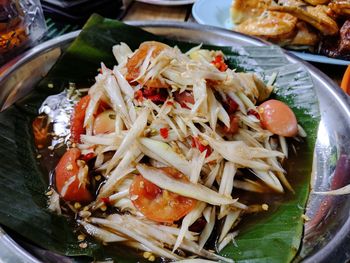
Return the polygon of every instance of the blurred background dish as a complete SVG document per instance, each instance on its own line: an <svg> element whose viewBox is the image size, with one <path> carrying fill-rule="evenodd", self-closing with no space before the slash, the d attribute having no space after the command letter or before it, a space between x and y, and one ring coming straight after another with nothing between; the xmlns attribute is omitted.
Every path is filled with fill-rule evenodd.
<svg viewBox="0 0 350 263"><path fill-rule="evenodd" d="M333 3L342 1L334 1L328 5L319 5L315 7L298 0L286 1L279 1L280 4L292 5L291 6L271 5L272 0L245 0L244 2L240 0L223 0L219 1L199 0L195 2L192 11L192 15L198 23L220 27L232 30L234 28L238 31L251 35L260 37L267 40L289 48L298 49L294 54L306 60L316 62L341 65L349 65L350 61L342 58L350 59L350 53L346 47L346 41L340 41L338 35L347 37L347 25L350 21L343 23L346 17L350 16L346 13L339 15L341 22L339 27L333 19L325 13L326 8L336 16L329 6ZM302 4L308 11L302 21L299 14L302 9L298 4ZM332 58L325 56L324 54L336 57ZM313 20L317 21L320 16L320 21L314 23ZM273 12L266 10L273 8ZM314 24L310 27L310 21ZM330 2L326 0L321 0L324 2ZM307 52L311 50L316 53ZM341 49L345 50L342 54Z"/></svg>

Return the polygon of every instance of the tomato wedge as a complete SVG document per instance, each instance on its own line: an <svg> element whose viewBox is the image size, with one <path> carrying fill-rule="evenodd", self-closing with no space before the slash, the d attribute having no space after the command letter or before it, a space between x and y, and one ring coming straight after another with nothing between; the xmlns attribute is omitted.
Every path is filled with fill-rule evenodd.
<svg viewBox="0 0 350 263"><path fill-rule="evenodd" d="M174 95L175 100L180 104L182 108L186 108L188 109L190 108L186 105L189 103L190 104L194 104L195 102L193 94L189 92L185 91L184 91L180 93L179 92L175 92Z"/></svg>
<svg viewBox="0 0 350 263"><path fill-rule="evenodd" d="M224 127L223 132L226 134L234 135L235 134L239 131L239 117L232 114L231 116L230 114L230 126L229 128L225 126Z"/></svg>
<svg viewBox="0 0 350 263"><path fill-rule="evenodd" d="M265 102L258 106L258 111L261 118L261 122L262 126L271 132L275 134L287 137L292 137L297 135L298 131L297 120L294 113L286 104L280 101L271 99Z"/></svg>
<svg viewBox="0 0 350 263"><path fill-rule="evenodd" d="M149 51L153 49L151 57L155 57L162 51L166 48L168 48L168 46L162 43L154 41L147 41L149 42L144 42L140 45L138 49L134 54L127 62L126 66L127 70L126 78L128 81L132 81L138 77L140 73L140 68ZM170 86L167 84L162 82L157 78L153 79L149 79L144 85L150 88L167 88ZM143 78L137 80L138 83L143 84Z"/></svg>
<svg viewBox="0 0 350 263"><path fill-rule="evenodd" d="M195 206L197 201L194 199L182 196L160 188L140 175L134 177L134 179L130 189L131 200L137 209L141 211L148 219L158 222L167 223L171 223L180 219L190 212ZM179 180L189 181L186 177L175 169L166 167L168 168L160 168L170 176Z"/></svg>
<svg viewBox="0 0 350 263"><path fill-rule="evenodd" d="M81 154L80 150L76 148L71 148L62 156L58 164L55 169L55 178L56 188L58 192L65 201L86 202L92 201L92 196L85 184L81 184L77 176L79 171L79 167L77 163ZM70 178L75 177L75 180Z"/></svg>
<svg viewBox="0 0 350 263"><path fill-rule="evenodd" d="M85 133L84 122L86 109L90 101L90 97L91 96L87 95L83 97L82 97L79 102L75 105L74 111L71 118L71 125L70 129L71 133L71 141L75 143L79 143L80 141L80 135L84 133Z"/></svg>

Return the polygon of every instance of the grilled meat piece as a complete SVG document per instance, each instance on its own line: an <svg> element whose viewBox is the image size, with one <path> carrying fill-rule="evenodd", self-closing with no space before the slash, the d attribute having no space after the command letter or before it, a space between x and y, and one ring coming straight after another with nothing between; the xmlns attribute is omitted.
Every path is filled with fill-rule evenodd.
<svg viewBox="0 0 350 263"><path fill-rule="evenodd" d="M350 60L350 20L347 20L343 25L340 30L340 37L338 38L334 37L330 38L324 38L321 43L320 48L320 53L326 55L330 57L345 59Z"/></svg>
<svg viewBox="0 0 350 263"><path fill-rule="evenodd" d="M341 54L348 55L350 56L350 19L343 24L343 25L340 30L340 37L339 50Z"/></svg>

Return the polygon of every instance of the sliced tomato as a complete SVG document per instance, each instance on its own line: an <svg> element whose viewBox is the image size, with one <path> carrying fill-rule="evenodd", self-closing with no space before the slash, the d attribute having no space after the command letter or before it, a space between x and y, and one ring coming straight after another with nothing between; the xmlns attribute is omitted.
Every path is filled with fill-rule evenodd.
<svg viewBox="0 0 350 263"><path fill-rule="evenodd" d="M77 163L80 157L81 153L79 149L75 148L71 148L62 156L60 160L55 169L55 178L56 188L58 192L65 201L88 202L92 200L92 196L85 184L81 184L77 176L79 171L79 167ZM75 179L70 179L75 177Z"/></svg>
<svg viewBox="0 0 350 263"><path fill-rule="evenodd" d="M108 110L104 111L97 116L94 122L93 129L93 134L106 134L111 133L115 131L115 125L116 113L112 110Z"/></svg>
<svg viewBox="0 0 350 263"><path fill-rule="evenodd" d="M129 191L130 191L131 199L136 208L141 211L142 214L149 219L158 222L167 223L171 223L180 219L190 212L195 206L197 201L194 199L182 196L177 194L160 188L140 175L134 177L134 179ZM178 180L189 181L183 174L172 168L160 168L170 176Z"/></svg>
<svg viewBox="0 0 350 263"><path fill-rule="evenodd" d="M71 118L71 125L70 129L71 133L71 138L72 142L79 143L80 141L80 135L85 133L84 122L86 109L90 101L90 97L91 96L87 95L83 97L82 97L75 107Z"/></svg>
<svg viewBox="0 0 350 263"><path fill-rule="evenodd" d="M142 64L148 53L152 48L153 50L152 55L150 55L154 58L155 57L168 46L162 43L154 41L149 41L147 42L143 42L133 56L128 60L126 65L127 71L126 78L128 81L132 81L138 77L140 73L140 67ZM167 84L162 82L158 79L150 79L144 84L146 87L153 88L167 88L170 86ZM141 78L137 80L137 82L143 84L143 79Z"/></svg>
<svg viewBox="0 0 350 263"><path fill-rule="evenodd" d="M234 100L228 96L227 95L226 99L223 104L224 104L224 107L228 113L228 114L232 114L236 112L239 107L238 103Z"/></svg>
<svg viewBox="0 0 350 263"><path fill-rule="evenodd" d="M178 92L173 92L175 100L181 105L181 107L189 109L190 108L186 105L189 103L190 104L194 104L195 102L193 94L189 92L185 91L180 93Z"/></svg>
<svg viewBox="0 0 350 263"><path fill-rule="evenodd" d="M162 89L143 89L142 93L144 98L148 99L157 104L158 103L162 103L166 101L168 96L168 92L166 90Z"/></svg>
<svg viewBox="0 0 350 263"><path fill-rule="evenodd" d="M225 126L224 127L223 132L227 134L233 135L237 133L239 129L239 117L234 115L230 115L230 126L229 128Z"/></svg>
<svg viewBox="0 0 350 263"><path fill-rule="evenodd" d="M262 126L271 132L275 134L287 137L292 137L297 135L298 131L297 120L292 110L284 103L280 101L271 99L265 102L258 106L258 111L261 118L261 122Z"/></svg>

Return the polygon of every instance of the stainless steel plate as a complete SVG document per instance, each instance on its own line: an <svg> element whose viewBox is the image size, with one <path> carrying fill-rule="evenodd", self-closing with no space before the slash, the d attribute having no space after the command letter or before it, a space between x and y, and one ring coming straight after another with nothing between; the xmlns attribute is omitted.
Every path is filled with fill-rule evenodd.
<svg viewBox="0 0 350 263"><path fill-rule="evenodd" d="M350 116L349 97L342 92L337 85L324 74L310 64L302 61L290 53L285 52L286 57L290 63L302 63L311 75L315 85L321 111L321 120L315 152L313 187L317 190L326 190L330 189L333 179L343 178L341 186L350 181ZM311 218L310 222L306 223L304 240L297 261L314 262L347 262L350 258L350 196L336 197L332 198L311 194L306 214ZM0 107L4 108L10 105L19 98L30 91L33 87L48 71L55 62L65 46L75 39L79 32L74 32L44 43L36 47L19 57L0 77ZM181 40L227 46L234 45L252 45L259 46L268 45L260 40L222 29L190 23L177 23L136 21L128 23L142 28L153 33ZM5 233L0 232L0 259L5 259L4 254L12 259L11 262L18 262L19 257L25 262L37 262L32 256L17 244Z"/></svg>

